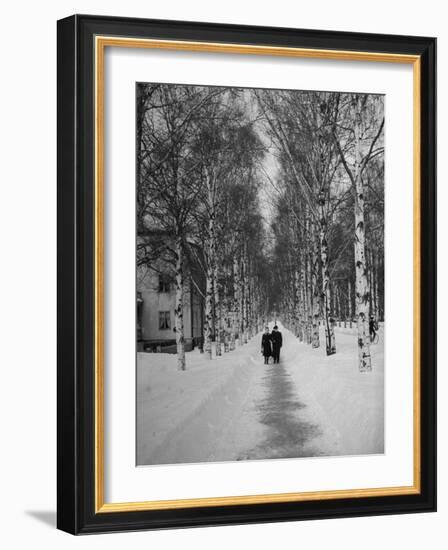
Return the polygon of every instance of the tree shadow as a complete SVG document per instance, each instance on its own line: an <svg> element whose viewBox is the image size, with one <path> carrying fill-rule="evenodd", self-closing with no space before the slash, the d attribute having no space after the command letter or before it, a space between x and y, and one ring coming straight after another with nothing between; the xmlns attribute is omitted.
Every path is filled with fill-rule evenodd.
<svg viewBox="0 0 448 550"><path fill-rule="evenodd" d="M311 442L322 433L318 426L301 419L297 413L306 407L305 403L300 402L294 385L284 366L280 364L267 370L264 380L264 384L267 388L267 394L258 404L258 421L267 428L266 439L253 449L243 455L241 459L247 460L258 459L289 458L296 458L318 456L319 452L311 446Z"/></svg>

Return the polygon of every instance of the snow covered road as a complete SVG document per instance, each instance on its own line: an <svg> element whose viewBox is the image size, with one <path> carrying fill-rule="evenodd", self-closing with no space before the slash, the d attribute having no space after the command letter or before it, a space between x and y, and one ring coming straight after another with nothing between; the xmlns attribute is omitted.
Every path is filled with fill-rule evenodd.
<svg viewBox="0 0 448 550"><path fill-rule="evenodd" d="M137 465L222 461L377 453L383 453L384 424L383 413L383 370L382 339L372 352L374 372L361 374L357 370L357 351L355 330L337 328L336 341L339 350L335 356L326 357L324 348L313 349L300 341L281 326L284 338L280 364L264 365L260 350L261 335L257 335L249 343L210 361L197 351L187 354L187 371L176 371L176 355L139 353L137 369Z"/></svg>

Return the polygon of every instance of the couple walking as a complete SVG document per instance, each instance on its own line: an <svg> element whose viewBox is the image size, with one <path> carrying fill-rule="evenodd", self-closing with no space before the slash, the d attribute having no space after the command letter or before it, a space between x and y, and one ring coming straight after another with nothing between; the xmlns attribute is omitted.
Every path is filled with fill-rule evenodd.
<svg viewBox="0 0 448 550"><path fill-rule="evenodd" d="M279 362L280 353L280 349L282 346L282 335L278 328L277 324L273 328L272 333L269 333L269 327L267 326L265 327L265 331L262 337L261 348L261 352L264 357L264 364L269 364L269 357L273 356L274 360L274 364Z"/></svg>

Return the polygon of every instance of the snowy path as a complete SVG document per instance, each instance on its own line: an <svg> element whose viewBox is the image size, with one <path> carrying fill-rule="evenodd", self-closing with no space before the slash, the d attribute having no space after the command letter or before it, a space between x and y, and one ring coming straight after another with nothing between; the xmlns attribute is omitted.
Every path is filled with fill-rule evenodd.
<svg viewBox="0 0 448 550"><path fill-rule="evenodd" d="M301 400L290 374L288 373L284 363L269 366L265 371L262 381L265 390L262 398L256 403L257 421L266 427L263 439L258 443L256 447L244 453L240 458L249 459L302 457L318 454L316 450L312 451L308 446L309 442L319 434L319 426L301 418L301 412L306 406Z"/></svg>
<svg viewBox="0 0 448 550"><path fill-rule="evenodd" d="M282 329L284 341L279 365L264 365L260 350L261 335L257 335L249 343L210 361L196 351L188 354L187 372L176 372L175 356L163 354L138 354L137 426L137 464L160 464L298 457L383 452L383 390L382 345L375 350L374 363L376 371L365 376L356 371L356 337L353 331L342 329L337 333L338 354L327 358L323 347L316 350L298 341L289 331Z"/></svg>

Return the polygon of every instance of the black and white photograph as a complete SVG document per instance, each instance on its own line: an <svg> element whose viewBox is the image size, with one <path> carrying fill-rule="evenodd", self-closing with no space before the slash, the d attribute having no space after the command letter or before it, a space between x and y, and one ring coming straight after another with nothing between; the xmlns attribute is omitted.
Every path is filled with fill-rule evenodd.
<svg viewBox="0 0 448 550"><path fill-rule="evenodd" d="M287 458L382 454L384 450L384 95L317 91L235 88L152 83L136 83L136 229L137 465L173 464Z"/></svg>
<svg viewBox="0 0 448 550"><path fill-rule="evenodd" d="M1 511L3 548L59 550L122 550L123 545L164 550L266 550L291 544L311 550L377 550L398 544L405 550L444 550L448 520L448 437L448 401L436 391L448 385L443 339L448 327L447 245L448 164L443 158L448 142L448 100L448 30L443 2L374 2L248 2L97 0L67 2L5 2L2 41L2 201L1 337L2 393Z"/></svg>

